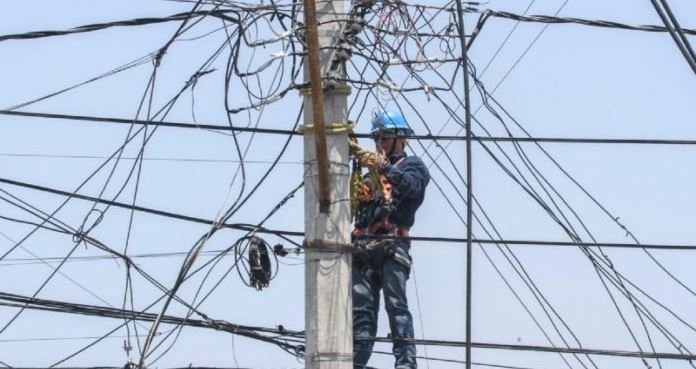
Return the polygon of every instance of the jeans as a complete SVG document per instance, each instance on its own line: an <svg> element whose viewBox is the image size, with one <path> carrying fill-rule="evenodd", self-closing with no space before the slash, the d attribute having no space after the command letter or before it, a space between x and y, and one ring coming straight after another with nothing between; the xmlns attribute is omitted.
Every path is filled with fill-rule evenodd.
<svg viewBox="0 0 696 369"><path fill-rule="evenodd" d="M376 336L379 307L380 288L384 291L384 299L386 311L388 315L392 338L403 338L412 339L414 335L412 317L409 311L406 295L406 285L410 272L410 265L404 265L404 257L410 262L409 249L409 244L402 242L394 242L390 247L371 250L355 256L352 267L353 295L354 365L354 369L364 369L371 355L374 342L367 340L359 340L359 338ZM393 345L393 353L395 357L395 367L401 369L417 369L415 344L395 341ZM368 276L365 268L366 264L372 271L372 275ZM401 259L393 256L394 252L400 253Z"/></svg>

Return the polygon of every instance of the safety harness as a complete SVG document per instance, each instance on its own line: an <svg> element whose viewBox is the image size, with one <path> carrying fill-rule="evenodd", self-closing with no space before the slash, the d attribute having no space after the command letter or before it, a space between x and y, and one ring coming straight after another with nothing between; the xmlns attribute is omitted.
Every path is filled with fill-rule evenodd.
<svg viewBox="0 0 696 369"><path fill-rule="evenodd" d="M391 257L397 262L410 269L412 262L410 257L404 249L395 246L395 240L391 239L365 237L369 236L384 236L409 237L409 231L408 227L401 227L389 220L390 214L396 210L397 204L392 195L392 186L385 175L379 173L377 169L377 155L360 147L355 139L351 139L350 144L351 153L353 157L353 172L351 176L351 208L355 226L352 235L355 240L354 244L361 250L354 257L362 273L369 278L382 278L372 264L368 254L378 249L383 249L384 257ZM364 177L362 171L363 166L367 168L368 174ZM403 158L391 165L397 166L402 162Z"/></svg>

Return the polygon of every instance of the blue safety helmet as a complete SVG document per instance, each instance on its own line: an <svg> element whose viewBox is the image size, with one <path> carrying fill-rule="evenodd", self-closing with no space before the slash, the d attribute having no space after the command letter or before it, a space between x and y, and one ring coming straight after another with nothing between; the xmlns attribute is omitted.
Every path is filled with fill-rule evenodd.
<svg viewBox="0 0 696 369"><path fill-rule="evenodd" d="M408 126L404 117L400 112L392 110L383 110L375 113L373 116L371 123L372 123L371 134L376 135L383 131L394 131L408 135L413 134L413 130Z"/></svg>

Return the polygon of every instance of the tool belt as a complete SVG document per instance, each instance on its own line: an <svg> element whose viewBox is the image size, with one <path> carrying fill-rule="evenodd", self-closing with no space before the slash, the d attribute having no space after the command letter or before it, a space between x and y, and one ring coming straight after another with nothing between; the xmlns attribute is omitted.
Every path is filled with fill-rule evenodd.
<svg viewBox="0 0 696 369"><path fill-rule="evenodd" d="M384 245L380 245L375 248L354 254L353 264L357 267L362 275L370 279L377 284L382 284L382 265L387 258L391 258L399 264L406 268L410 272L412 265L412 258L402 247L394 247L393 241L390 244L379 250L376 248L380 248ZM379 264L373 259L375 251L376 253L383 252L383 259Z"/></svg>
<svg viewBox="0 0 696 369"><path fill-rule="evenodd" d="M382 277L381 272L381 265L375 265L375 258L380 258L375 254L382 253L383 259L390 258L406 268L410 271L412 264L412 259L406 250L402 247L398 247L395 239L387 238L364 238L356 240L355 245L361 250L354 255L354 262L364 276L371 279L376 283L381 284ZM379 236L409 237L409 228L401 227L389 222L387 218L375 223L366 228L355 228L352 233L353 238L370 235Z"/></svg>

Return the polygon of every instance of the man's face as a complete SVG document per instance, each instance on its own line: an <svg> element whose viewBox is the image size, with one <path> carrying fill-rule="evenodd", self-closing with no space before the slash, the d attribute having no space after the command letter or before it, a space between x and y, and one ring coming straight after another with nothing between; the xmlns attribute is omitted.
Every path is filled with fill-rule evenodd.
<svg viewBox="0 0 696 369"><path fill-rule="evenodd" d="M387 155L400 153L403 149L404 143L404 139L400 137L396 132L388 132L383 132L375 137L375 143L378 150Z"/></svg>

